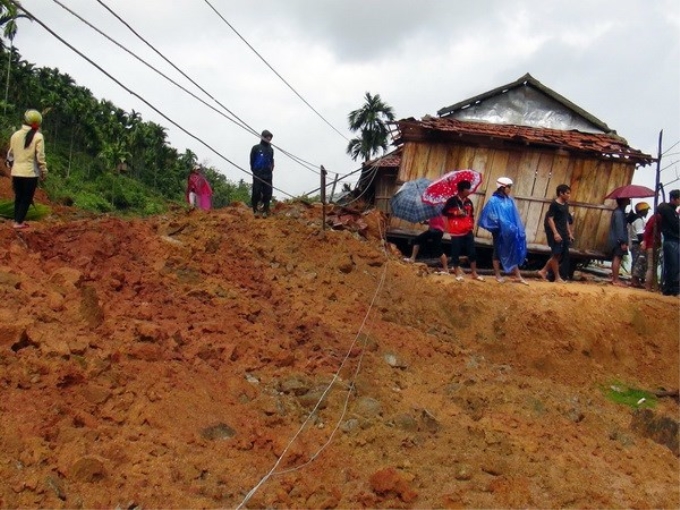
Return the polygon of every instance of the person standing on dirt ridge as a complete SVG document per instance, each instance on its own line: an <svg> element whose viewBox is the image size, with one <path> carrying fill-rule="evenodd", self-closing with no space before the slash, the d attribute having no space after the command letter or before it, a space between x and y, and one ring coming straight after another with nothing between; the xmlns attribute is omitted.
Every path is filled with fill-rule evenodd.
<svg viewBox="0 0 680 510"><path fill-rule="evenodd" d="M21 128L11 135L10 146L7 156L8 165L11 169L12 185L15 195L13 228L19 230L30 227L24 220L32 203L39 180L45 180L48 171L45 158L44 137L39 131L42 121L42 115L39 111L31 109L24 113L24 122Z"/></svg>
<svg viewBox="0 0 680 510"><path fill-rule="evenodd" d="M188 203L193 207L197 207L203 210L207 210L211 209L211 205L212 190L208 181L204 174L200 165L194 165L191 170L187 181L186 198Z"/></svg>
<svg viewBox="0 0 680 510"><path fill-rule="evenodd" d="M510 196L513 181L506 177L499 177L496 182L498 187L482 210L479 219L479 226L492 233L493 245L492 263L496 279L499 283L504 283L505 279L501 275L501 264L505 273L513 273L516 282L528 285L521 275L519 266L525 261L527 250L525 229L515 202Z"/></svg>
<svg viewBox="0 0 680 510"><path fill-rule="evenodd" d="M441 259L442 267L442 272L449 273L447 256L444 252L441 242L444 234L445 226L445 219L440 215L427 220L428 229L414 238L412 252L411 256L403 260L410 263L415 263L417 255L422 245L428 242L431 242L433 254Z"/></svg>
<svg viewBox="0 0 680 510"><path fill-rule="evenodd" d="M634 270L634 266L638 259L638 255L640 251L640 244L643 240L646 221L645 219L649 211L650 207L646 202L640 202L634 206L634 212L631 212L627 218L630 244L631 266L631 274Z"/></svg>
<svg viewBox="0 0 680 510"><path fill-rule="evenodd" d="M675 189L669 192L669 202L660 204L657 209L660 222L660 228L663 238L662 248L663 250L663 273L662 294L676 296L680 294L680 216L677 209L680 205L680 189Z"/></svg>
<svg viewBox="0 0 680 510"><path fill-rule="evenodd" d="M260 205L262 205L261 215L266 218L270 213L270 202L272 198L274 161L274 153L271 143L273 136L271 132L265 129L261 134L261 142L252 147L250 154L250 168L253 175L252 195L251 199L253 211L257 218L260 214Z"/></svg>
<svg viewBox="0 0 680 510"><path fill-rule="evenodd" d="M538 271L539 276L544 280L548 280L548 271L552 271L555 283L563 283L565 282L560 273L560 263L563 256L568 253L570 244L574 239L571 226L569 208L569 201L571 193L571 188L566 184L559 184L556 189L556 197L551 203L545 217L544 223L544 227L548 243L551 249L551 256L542 269Z"/></svg>
<svg viewBox="0 0 680 510"><path fill-rule="evenodd" d="M620 280L619 274L623 258L628 252L629 242L625 209L630 203L630 199L626 198L616 198L617 206L613 212L611 217L609 234L608 239L608 249L612 256L611 270L612 276L611 283L616 286L625 286L625 283Z"/></svg>
<svg viewBox="0 0 680 510"><path fill-rule="evenodd" d="M464 251L468 258L471 270L471 278L484 282L484 278L477 274L475 241L473 232L474 224L474 207L469 197L472 186L470 181L464 180L457 183L457 193L447 200L441 214L448 219L448 230L451 237L451 254L453 269L457 281L464 281L463 272L460 266L460 255Z"/></svg>
<svg viewBox="0 0 680 510"><path fill-rule="evenodd" d="M643 281L645 290L651 291L652 289L655 265L654 264L654 254L661 246L661 233L658 224L659 218L658 214L653 214L646 223L644 230L643 239L640 245L640 252L636 261L633 265L631 276L631 286L638 288L642 288Z"/></svg>

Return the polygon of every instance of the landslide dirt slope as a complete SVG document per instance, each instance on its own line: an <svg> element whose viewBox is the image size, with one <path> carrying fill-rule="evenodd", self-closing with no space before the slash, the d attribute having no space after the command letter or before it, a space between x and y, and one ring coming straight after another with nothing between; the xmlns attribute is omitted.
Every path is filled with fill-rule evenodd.
<svg viewBox="0 0 680 510"><path fill-rule="evenodd" d="M71 220L60 213L17 235L6 221L0 230L0 508L234 508L243 502L249 490L256 488L246 508L381 508L490 507L679 508L678 458L669 448L631 430L632 409L605 399L602 389L619 383L647 389L678 388L678 300L669 297L593 283L554 284L532 281L530 286L464 281L429 273L423 266L405 264L380 243L380 216L368 214L368 240L348 231L319 231L319 208L295 204L280 208L273 218L256 220L244 205L207 213L178 211L146 220L124 220L106 217ZM677 419L677 403L665 398L652 412Z"/></svg>

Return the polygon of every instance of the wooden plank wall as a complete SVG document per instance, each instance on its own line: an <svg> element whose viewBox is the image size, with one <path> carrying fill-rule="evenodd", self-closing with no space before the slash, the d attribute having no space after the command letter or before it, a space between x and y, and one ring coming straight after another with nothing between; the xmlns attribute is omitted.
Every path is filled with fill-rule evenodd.
<svg viewBox="0 0 680 510"><path fill-rule="evenodd" d="M379 210L387 214L391 213L389 203L390 200L398 188L398 186L395 187L396 177L396 171L389 169L378 170L375 185L375 207Z"/></svg>
<svg viewBox="0 0 680 510"><path fill-rule="evenodd" d="M514 182L513 193L526 229L528 245L547 246L543 223L549 205L554 197L557 185L564 183L570 185L572 190L570 209L574 218L574 231L576 240L572 248L577 252L599 256L606 254L606 244L611 214L616 201L603 199L614 188L631 183L634 165L612 161L585 158L568 154L563 151L552 151L531 149L516 150L437 143L407 142L404 147L401 166L393 185L392 194L396 191L401 183L423 177L434 179L451 170L471 168L484 174L482 185L471 198L478 213L496 189L496 180L503 176L511 178ZM421 232L423 227L391 217L390 228L405 231ZM491 240L491 233L477 227L475 233L478 240Z"/></svg>

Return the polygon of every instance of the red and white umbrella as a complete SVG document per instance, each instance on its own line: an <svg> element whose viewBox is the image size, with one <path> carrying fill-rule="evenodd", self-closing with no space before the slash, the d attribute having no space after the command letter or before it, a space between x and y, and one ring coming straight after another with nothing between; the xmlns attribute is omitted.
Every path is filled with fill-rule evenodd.
<svg viewBox="0 0 680 510"><path fill-rule="evenodd" d="M459 182L466 180L471 183L471 193L474 193L480 185L483 177L481 173L471 169L450 171L431 183L422 194L422 201L429 204L434 205L443 204L452 196L458 193L457 186Z"/></svg>

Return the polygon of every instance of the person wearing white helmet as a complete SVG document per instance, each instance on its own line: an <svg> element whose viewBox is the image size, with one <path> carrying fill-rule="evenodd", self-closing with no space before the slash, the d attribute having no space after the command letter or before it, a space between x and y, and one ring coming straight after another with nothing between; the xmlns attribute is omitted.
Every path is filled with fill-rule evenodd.
<svg viewBox="0 0 680 510"><path fill-rule="evenodd" d="M39 131L42 121L42 114L36 110L27 110L24 115L24 122L21 128L11 135L10 146L7 156L8 167L11 166L12 185L15 195L13 228L19 230L28 228L28 224L24 221L35 194L39 179L45 180L47 173L44 144L44 137Z"/></svg>
<svg viewBox="0 0 680 510"><path fill-rule="evenodd" d="M510 195L513 183L509 177L501 177L496 180L497 189L483 208L479 218L479 226L491 232L493 240L493 248L492 263L496 278L499 283L506 281L501 275L501 266L506 273L512 273L518 283L528 285L521 275L519 267L525 260L527 251L525 230L517 207Z"/></svg>

